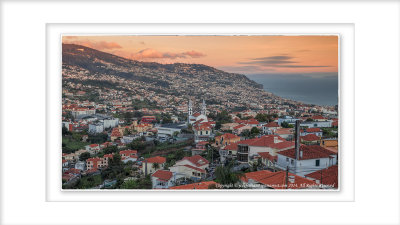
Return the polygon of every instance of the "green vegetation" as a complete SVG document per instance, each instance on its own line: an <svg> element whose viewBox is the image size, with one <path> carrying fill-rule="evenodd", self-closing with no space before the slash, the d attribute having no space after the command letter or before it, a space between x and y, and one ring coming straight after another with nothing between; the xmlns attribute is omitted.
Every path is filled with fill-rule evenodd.
<svg viewBox="0 0 400 225"><path fill-rule="evenodd" d="M139 179L135 180L130 180L126 181L121 184L120 189L151 189L152 187L150 176L151 175L149 175L144 178Z"/></svg>
<svg viewBox="0 0 400 225"><path fill-rule="evenodd" d="M234 185L240 181L240 177L243 176L243 173L239 172L232 172L232 169L233 165L231 164L226 165L228 166L220 166L216 167L215 173L216 177L215 182L225 185Z"/></svg>
<svg viewBox="0 0 400 225"><path fill-rule="evenodd" d="M103 179L102 179L101 175L96 175L92 176L86 176L81 178L78 183L76 187L79 189L89 189L97 186L103 183Z"/></svg>
<svg viewBox="0 0 400 225"><path fill-rule="evenodd" d="M85 152L83 153L79 156L79 160L81 161L85 161L92 156L90 154L89 152Z"/></svg>
<svg viewBox="0 0 400 225"><path fill-rule="evenodd" d="M286 128L294 128L294 125L290 124L285 121L281 123L281 127Z"/></svg>
<svg viewBox="0 0 400 225"><path fill-rule="evenodd" d="M228 112L225 110L221 112L216 114L216 116L214 113L210 113L208 116L216 121L216 124L215 129L217 129L217 130L221 128L222 124L227 123L231 123L232 121L232 119Z"/></svg>
<svg viewBox="0 0 400 225"><path fill-rule="evenodd" d="M321 128L321 129L323 132L323 137L328 138L337 138L338 136L338 128Z"/></svg>
<svg viewBox="0 0 400 225"><path fill-rule="evenodd" d="M187 156L191 156L191 152L187 152L182 149L179 149L179 150L172 152L168 154L167 153L166 160L166 167L169 167L175 164L176 161L180 160L184 157Z"/></svg>
<svg viewBox="0 0 400 225"><path fill-rule="evenodd" d="M133 105L135 110L138 110L144 108L153 109L155 109L160 108L158 107L156 102L150 102L149 100L145 99L143 101L135 99L132 101L132 105Z"/></svg>
<svg viewBox="0 0 400 225"><path fill-rule="evenodd" d="M78 141L71 136L63 136L62 139L62 152L67 154L70 153L74 152L77 150L82 149L89 143Z"/></svg>

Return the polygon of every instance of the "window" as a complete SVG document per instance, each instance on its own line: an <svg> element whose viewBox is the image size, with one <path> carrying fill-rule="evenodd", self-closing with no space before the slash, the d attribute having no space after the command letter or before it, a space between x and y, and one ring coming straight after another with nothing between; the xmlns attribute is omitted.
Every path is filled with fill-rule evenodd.
<svg viewBox="0 0 400 225"><path fill-rule="evenodd" d="M294 165L294 161L295 160L291 159L291 165Z"/></svg>
<svg viewBox="0 0 400 225"><path fill-rule="evenodd" d="M315 166L319 167L320 165L320 160L319 159L315 161Z"/></svg>
<svg viewBox="0 0 400 225"><path fill-rule="evenodd" d="M286 162L289 162L289 158L286 158Z"/></svg>

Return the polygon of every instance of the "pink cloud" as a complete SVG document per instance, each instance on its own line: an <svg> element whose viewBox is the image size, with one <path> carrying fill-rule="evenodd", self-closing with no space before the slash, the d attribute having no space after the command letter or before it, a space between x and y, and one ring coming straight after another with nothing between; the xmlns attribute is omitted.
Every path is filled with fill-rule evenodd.
<svg viewBox="0 0 400 225"><path fill-rule="evenodd" d="M204 54L199 52L193 51L195 50L180 53L166 52L161 52L154 49L148 48L140 51L136 53L131 55L131 58L136 60L143 59L168 59L185 58L189 57L194 58L204 57L206 55Z"/></svg>
<svg viewBox="0 0 400 225"><path fill-rule="evenodd" d="M197 58L206 56L206 55L200 52L198 52L193 50L191 51L190 51L183 53L193 58Z"/></svg>
<svg viewBox="0 0 400 225"><path fill-rule="evenodd" d="M91 48L98 49L96 50L101 50L108 49L106 50L113 49L119 49L123 47L118 44L119 43L113 42L109 42L103 41L95 42L86 40L81 41L78 40L74 41L64 41L64 43L72 44L76 44L85 46ZM72 39L70 38L65 38L68 39Z"/></svg>

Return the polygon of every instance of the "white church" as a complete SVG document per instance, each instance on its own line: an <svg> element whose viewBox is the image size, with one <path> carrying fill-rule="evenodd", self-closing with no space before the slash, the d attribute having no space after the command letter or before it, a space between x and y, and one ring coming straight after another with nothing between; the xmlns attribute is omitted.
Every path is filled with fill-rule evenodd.
<svg viewBox="0 0 400 225"><path fill-rule="evenodd" d="M188 109L188 124L192 125L196 122L201 120L202 123L207 122L208 122L208 119L206 113L207 113L206 108L206 104L204 100L204 98L202 104L201 108L201 112L199 114L198 112L193 114L193 104L192 100L189 100Z"/></svg>

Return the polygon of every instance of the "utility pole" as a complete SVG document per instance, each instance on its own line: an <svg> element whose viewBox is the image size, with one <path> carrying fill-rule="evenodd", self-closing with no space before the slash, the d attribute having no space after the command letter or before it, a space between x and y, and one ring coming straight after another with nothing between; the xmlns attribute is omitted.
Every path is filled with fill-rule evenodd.
<svg viewBox="0 0 400 225"><path fill-rule="evenodd" d="M287 166L286 171L286 177L285 181L286 185L286 189L288 189L288 174L289 166Z"/></svg>

